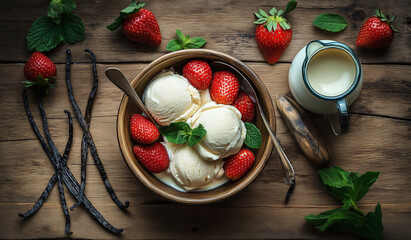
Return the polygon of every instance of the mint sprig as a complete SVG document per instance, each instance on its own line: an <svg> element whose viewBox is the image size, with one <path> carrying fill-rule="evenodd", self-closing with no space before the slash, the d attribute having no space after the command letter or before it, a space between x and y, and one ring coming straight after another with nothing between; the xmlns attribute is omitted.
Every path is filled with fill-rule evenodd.
<svg viewBox="0 0 411 240"><path fill-rule="evenodd" d="M191 128L189 124L185 122L174 122L169 125L170 126L161 127L159 130L162 135L169 141L176 144L184 144L188 142L189 146L193 146L196 144L201 141L201 139L205 136L207 132L201 124L196 128L192 129Z"/></svg>
<svg viewBox="0 0 411 240"><path fill-rule="evenodd" d="M178 37L177 39L173 39L169 41L166 47L166 50L171 51L176 51L184 49L190 49L201 48L206 42L207 41L203 38L199 37L190 38L190 36L189 35L185 36L184 35L180 30L176 30L177 35Z"/></svg>
<svg viewBox="0 0 411 240"><path fill-rule="evenodd" d="M328 31L334 32L338 32L344 30L348 25L346 19L340 15L331 13L325 13L318 15L313 21L313 25L321 29Z"/></svg>
<svg viewBox="0 0 411 240"><path fill-rule="evenodd" d="M366 215L358 208L357 203L360 199L362 199L369 189L379 176L379 172L367 172L360 176L358 173L348 172L338 167L334 167L326 169L322 169L318 171L321 181L328 192L339 200L340 200L343 206L339 208L323 212L317 215L311 214L305 217L305 220L309 223L314 225L320 231L326 231L342 232L351 229L364 239L382 239L382 235L383 229L381 208L380 204L377 204L374 212L370 212Z"/></svg>
<svg viewBox="0 0 411 240"><path fill-rule="evenodd" d="M246 137L244 141L244 144L250 148L255 149L259 149L261 145L262 141L262 138L261 133L257 127L253 124L248 122L244 122L245 126L247 130Z"/></svg>
<svg viewBox="0 0 411 240"><path fill-rule="evenodd" d="M74 0L52 0L49 5L47 15L37 18L30 27L27 37L27 46L29 50L34 50L42 52L51 50L63 42L73 43L84 40L85 34L85 29L81 18L71 13L76 7Z"/></svg>

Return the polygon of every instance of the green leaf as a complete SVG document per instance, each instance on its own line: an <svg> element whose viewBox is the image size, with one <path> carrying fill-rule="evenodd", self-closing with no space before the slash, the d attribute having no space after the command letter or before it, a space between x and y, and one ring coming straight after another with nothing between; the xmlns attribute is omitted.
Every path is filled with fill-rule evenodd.
<svg viewBox="0 0 411 240"><path fill-rule="evenodd" d="M186 43L184 47L184 49L188 49L201 48L206 42L207 41L203 38L199 37L194 37L196 38L189 39Z"/></svg>
<svg viewBox="0 0 411 240"><path fill-rule="evenodd" d="M205 38L197 37L190 39L190 35L184 36L184 35L180 30L176 30L176 32L178 37L179 38L170 40L167 45L166 50L171 51L175 51L184 49L188 49L201 48L206 42Z"/></svg>
<svg viewBox="0 0 411 240"><path fill-rule="evenodd" d="M76 7L76 3L72 0L52 0L49 5L47 15L48 17L52 18L55 23L60 24L62 15L64 13L69 13L73 11Z"/></svg>
<svg viewBox="0 0 411 240"><path fill-rule="evenodd" d="M42 16L35 20L32 25L28 33L27 38L27 45L29 50L34 50L42 52L49 51L54 48L65 39L62 32L61 26L53 22L52 19L46 16Z"/></svg>
<svg viewBox="0 0 411 240"><path fill-rule="evenodd" d="M307 222L315 226L316 229L323 231L328 230L334 232L343 232L347 230L351 226L350 221L352 217L358 214L349 210L350 206L347 204L339 208L323 212L317 215L312 214L308 215L304 218Z"/></svg>
<svg viewBox="0 0 411 240"><path fill-rule="evenodd" d="M61 26L62 24L62 30L64 37L64 41L70 43L74 43L79 41L83 41L85 36L85 28L83 24L83 22L81 18L73 14L69 13L64 13L63 16Z"/></svg>
<svg viewBox="0 0 411 240"><path fill-rule="evenodd" d="M342 31L344 29L348 26L347 22L345 18L337 14L329 13L323 13L325 14L321 14L314 19L313 21L313 25L319 28L323 29L327 31L336 32Z"/></svg>
<svg viewBox="0 0 411 240"><path fill-rule="evenodd" d="M170 142L180 144L187 142L189 134L191 129L188 123L184 122L173 122L168 126L160 127L159 131ZM187 134L187 138L183 137ZM185 139L185 141L185 142L182 141Z"/></svg>
<svg viewBox="0 0 411 240"><path fill-rule="evenodd" d="M281 14L283 15L279 14L281 16L285 16L290 12L296 8L297 4L298 3L294 0L292 0L288 2L285 10L284 13Z"/></svg>
<svg viewBox="0 0 411 240"><path fill-rule="evenodd" d="M375 208L375 212L369 212L366 216L358 215L353 216L350 220L352 222L353 228L357 235L364 239L371 240L381 240L384 228L382 222L382 218L381 207L379 203L378 203Z"/></svg>
<svg viewBox="0 0 411 240"><path fill-rule="evenodd" d="M247 130L246 137L244 141L244 144L253 149L259 149L261 145L262 141L262 137L260 132L258 128L253 124L248 122L244 122L245 126Z"/></svg>
<svg viewBox="0 0 411 240"><path fill-rule="evenodd" d="M191 131L191 134L189 138L188 137L188 142L190 146L194 146L196 144L201 141L201 140L207 133L207 132L204 128L202 124L199 124L199 126L195 128Z"/></svg>
<svg viewBox="0 0 411 240"><path fill-rule="evenodd" d="M180 40L176 39L173 39L169 41L166 47L166 50L169 51L174 51L181 50L183 49L183 45L181 44Z"/></svg>
<svg viewBox="0 0 411 240"><path fill-rule="evenodd" d="M128 17L126 16L131 15L137 12L143 7L144 7L145 3L143 2L135 2L135 0L132 0L129 6L128 6L120 11L120 15L124 17Z"/></svg>
<svg viewBox="0 0 411 240"><path fill-rule="evenodd" d="M354 178L353 182L354 184L354 190L352 198L355 202L358 202L369 190L369 189L378 178L380 173L378 172L367 172L360 176L361 177Z"/></svg>
<svg viewBox="0 0 411 240"><path fill-rule="evenodd" d="M277 14L277 10L274 6L269 12L271 16L272 15L273 16Z"/></svg>
<svg viewBox="0 0 411 240"><path fill-rule="evenodd" d="M354 184L350 175L350 173L338 167L333 167L325 169L320 169L318 172L321 180L326 190L332 195L338 199L342 202L350 202L354 189Z"/></svg>
<svg viewBox="0 0 411 240"><path fill-rule="evenodd" d="M114 22L107 26L106 26L110 31L114 31L115 30L121 26L124 19L122 16L117 17L114 21Z"/></svg>
<svg viewBox="0 0 411 240"><path fill-rule="evenodd" d="M264 17L268 18L269 17L267 13L261 9L259 9L260 16L261 15Z"/></svg>
<svg viewBox="0 0 411 240"><path fill-rule="evenodd" d="M176 30L176 31L178 38L181 42L183 45L185 43L186 39L184 35L180 30Z"/></svg>

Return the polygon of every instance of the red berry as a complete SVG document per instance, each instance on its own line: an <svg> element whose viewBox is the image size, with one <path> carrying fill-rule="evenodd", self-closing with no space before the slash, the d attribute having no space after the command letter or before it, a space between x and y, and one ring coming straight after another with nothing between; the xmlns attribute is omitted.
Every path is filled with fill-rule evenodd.
<svg viewBox="0 0 411 240"><path fill-rule="evenodd" d="M183 67L183 76L188 79L189 82L196 88L200 90L202 90L207 89L210 85L212 78L212 71L210 66L206 61L200 60L193 60L189 62Z"/></svg>
<svg viewBox="0 0 411 240"><path fill-rule="evenodd" d="M234 73L227 71L220 71L214 73L209 92L210 92L210 96L212 100L218 103L223 104L230 105L236 100L240 88L240 84L238 79Z"/></svg>
<svg viewBox="0 0 411 240"><path fill-rule="evenodd" d="M131 41L154 47L160 46L162 39L160 29L157 21L153 13L146 9L141 8L140 10L132 15L128 16L123 22L122 28L125 35Z"/></svg>
<svg viewBox="0 0 411 240"><path fill-rule="evenodd" d="M281 27L279 23L276 23L277 27L275 31L268 31L266 27L262 24L257 26L255 34L256 38L257 45L260 51L265 59L269 64L273 64L277 62L290 43L292 38L292 29L285 30Z"/></svg>
<svg viewBox="0 0 411 240"><path fill-rule="evenodd" d="M233 180L237 180L246 174L252 166L254 164L255 158L254 154L250 151L246 149L241 149L239 152L227 158L225 162L223 167L225 171L225 175L228 179Z"/></svg>
<svg viewBox="0 0 411 240"><path fill-rule="evenodd" d="M143 165L147 170L154 173L158 173L164 171L168 168L169 164L169 157L166 149L160 142L156 142L148 145L136 145L133 147L133 151L139 163Z"/></svg>
<svg viewBox="0 0 411 240"><path fill-rule="evenodd" d="M148 119L140 114L133 114L130 120L130 134L133 140L138 143L145 144L149 144L154 142L158 140L159 136L159 131L155 125Z"/></svg>
<svg viewBox="0 0 411 240"><path fill-rule="evenodd" d="M244 122L252 122L254 118L255 114L255 105L254 103L248 94L241 90L240 90L239 94L236 100L233 105L235 107L239 110L242 116L242 119L240 119Z"/></svg>
<svg viewBox="0 0 411 240"><path fill-rule="evenodd" d="M24 69L24 74L27 80L34 82L38 82L38 78L40 75L42 80L46 80L50 83L53 83L55 78L57 74L57 70L55 64L46 56L40 52L34 52L30 57L25 64Z"/></svg>
<svg viewBox="0 0 411 240"><path fill-rule="evenodd" d="M394 36L394 31L391 25L393 18L389 20L388 16L384 16L378 9L377 11L377 16L371 17L366 20L362 26L357 37L356 44L358 47L367 48L380 48L388 46L393 40Z"/></svg>
<svg viewBox="0 0 411 240"><path fill-rule="evenodd" d="M255 36L257 45L260 51L265 59L269 64L273 64L277 62L290 43L292 38L292 32L291 27L288 22L284 17L284 14L287 14L293 10L296 6L296 1L294 4L290 4L291 0L284 11L282 10L277 11L277 8L272 8L269 12L270 16L261 9L255 14L259 19L253 23L259 25L256 27Z"/></svg>

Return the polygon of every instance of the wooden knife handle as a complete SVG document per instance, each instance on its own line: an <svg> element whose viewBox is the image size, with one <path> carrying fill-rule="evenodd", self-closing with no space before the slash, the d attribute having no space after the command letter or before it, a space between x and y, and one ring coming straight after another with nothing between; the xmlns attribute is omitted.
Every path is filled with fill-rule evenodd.
<svg viewBox="0 0 411 240"><path fill-rule="evenodd" d="M331 153L327 145L322 137L318 133L314 126L309 120L304 111L295 101L286 96L277 96L276 100L276 104L280 112L283 117L286 124L293 136L297 143L299 147L310 162L318 167L326 165L331 159Z"/></svg>

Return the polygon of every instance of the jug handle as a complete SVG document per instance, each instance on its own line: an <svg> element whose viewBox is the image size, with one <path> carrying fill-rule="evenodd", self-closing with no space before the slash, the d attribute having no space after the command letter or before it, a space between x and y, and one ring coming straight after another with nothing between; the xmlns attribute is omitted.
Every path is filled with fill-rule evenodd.
<svg viewBox="0 0 411 240"><path fill-rule="evenodd" d="M334 134L338 136L348 132L349 128L349 116L347 104L345 97L336 101L337 113L328 117Z"/></svg>

